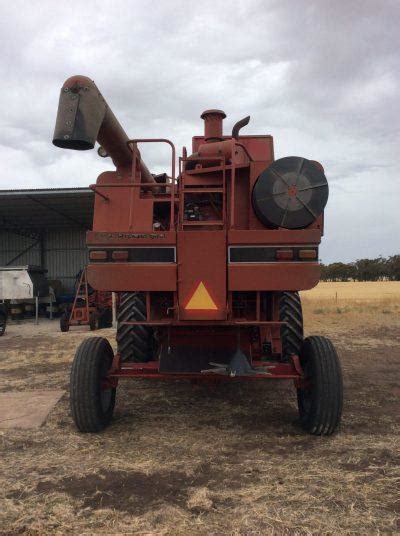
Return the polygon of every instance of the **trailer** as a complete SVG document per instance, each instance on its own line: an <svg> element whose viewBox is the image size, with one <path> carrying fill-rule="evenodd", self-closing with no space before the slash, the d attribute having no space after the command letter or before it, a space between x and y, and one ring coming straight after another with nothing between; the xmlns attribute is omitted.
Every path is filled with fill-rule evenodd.
<svg viewBox="0 0 400 536"><path fill-rule="evenodd" d="M223 130L224 111L215 109L203 111L204 133L193 137L190 152L184 147L178 159L174 144L168 139L129 139L94 83L86 77L72 76L62 86L53 143L64 149L89 150L99 143L99 156L112 158L116 170L102 173L91 187L95 193L93 229L86 234L90 260L87 270L88 281L95 290L119 292L117 350L115 354L108 340L100 337L87 338L78 348L71 368L70 397L72 415L77 428L83 432L98 432L109 424L113 414L117 387L123 379L189 380L198 382L291 380L297 393L301 426L311 434L329 435L336 431L341 419L343 390L341 368L337 353L331 341L321 335L304 338L300 292L318 284L320 273L318 250L323 232L323 212L328 199L328 185L322 164L314 160L293 156L275 160L272 135L243 135L241 131L249 122L250 116L238 121L228 135ZM168 145L171 152L171 170L161 175L152 175L141 158L140 147L148 143Z"/></svg>
<svg viewBox="0 0 400 536"><path fill-rule="evenodd" d="M39 303L43 300L47 298L51 301L49 283L46 277L46 270L39 266L33 265L25 265L21 266L0 266L0 299L3 303L0 307L0 336L4 334L8 316L12 318L23 318L24 311L28 306L36 318L36 322L38 322L39 308ZM7 305L3 302L7 301Z"/></svg>

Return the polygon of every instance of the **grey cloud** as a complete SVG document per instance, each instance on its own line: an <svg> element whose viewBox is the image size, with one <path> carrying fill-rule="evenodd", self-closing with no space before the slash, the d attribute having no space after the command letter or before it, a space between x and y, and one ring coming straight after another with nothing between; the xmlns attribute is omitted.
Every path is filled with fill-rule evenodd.
<svg viewBox="0 0 400 536"><path fill-rule="evenodd" d="M191 136L201 132L200 114L205 108L218 107L227 111L226 130L239 118L249 113L252 119L246 131L250 133L270 133L274 135L277 157L298 154L321 161L325 167L331 192L326 218L326 237L322 249L323 261L398 252L392 236L400 221L392 201L400 196L400 181L395 179L398 167L399 115L399 32L400 4L396 1L356 0L341 2L274 0L169 2L115 0L111 3L73 0L65 4L48 1L1 3L2 49L0 72L2 79L2 112L0 128L1 188L92 184L100 170L112 168L110 163L97 158L94 151L86 154L62 152L50 144L60 86L65 78L73 74L86 74L94 79L131 137L163 136L173 139L177 146L190 146ZM142 151L150 167L157 172L169 167L169 153L149 146Z"/></svg>

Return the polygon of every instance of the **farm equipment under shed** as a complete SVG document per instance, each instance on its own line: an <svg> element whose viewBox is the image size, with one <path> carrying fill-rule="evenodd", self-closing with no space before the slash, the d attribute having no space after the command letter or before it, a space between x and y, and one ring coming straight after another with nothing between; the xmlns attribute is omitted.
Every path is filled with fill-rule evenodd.
<svg viewBox="0 0 400 536"><path fill-rule="evenodd" d="M4 303L0 303L0 336L3 336L5 332L7 323L8 315L7 307Z"/></svg>
<svg viewBox="0 0 400 536"><path fill-rule="evenodd" d="M112 299L111 292L107 292L97 291L91 288L87 281L87 271L85 267L78 275L75 286L76 290L74 300L70 309L65 311L60 318L60 330L65 333L73 326L89 326L91 331L112 326Z"/></svg>
<svg viewBox="0 0 400 536"><path fill-rule="evenodd" d="M183 148L177 175L175 147L168 139L129 139L93 82L83 76L73 76L62 87L53 142L57 147L79 150L91 149L99 142L99 155L112 157L116 170L102 173L91 187L95 193L93 230L87 233L90 263L87 270L88 281L95 290L119 292L117 340L118 349L115 355L107 339L96 337L85 340L77 350L71 372L70 395L72 414L78 429L84 432L97 432L109 424L113 413L118 382L124 378L179 379L214 381L285 379L295 381L301 425L312 434L330 435L338 428L342 409L342 376L337 354L331 342L323 337L303 337L302 309L298 291L314 287L319 279L318 248L323 230L323 212L328 196L328 185L321 163L292 156L274 161L273 141L270 135L243 135L239 132L249 121L249 116L235 124L230 135L223 134L224 111L216 110L203 111L204 135L193 137L191 155ZM171 149L171 174L152 175L142 160L138 146L145 143L167 144Z"/></svg>

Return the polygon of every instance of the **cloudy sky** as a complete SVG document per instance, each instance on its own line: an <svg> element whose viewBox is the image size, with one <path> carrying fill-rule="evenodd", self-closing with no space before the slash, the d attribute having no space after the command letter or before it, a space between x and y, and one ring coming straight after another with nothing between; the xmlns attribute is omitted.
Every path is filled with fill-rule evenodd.
<svg viewBox="0 0 400 536"><path fill-rule="evenodd" d="M1 40L0 71L2 83L2 97L0 123L0 189L82 186L95 182L96 176L111 165L94 152L61 151L51 144L60 86L71 74L82 74L93 78L130 137L169 137L179 146L190 146L191 135L203 133L200 114L205 108L222 108L229 115L225 121L226 133L244 115L251 114L251 122L243 133L274 135L276 158L293 155L319 160L324 165L330 186L325 232L321 255L324 262L400 253L400 179L399 175L400 75L400 2L396 0L303 1L299 0L149 1L18 1L0 0ZM142 150L148 167L154 172L168 170L168 151Z"/></svg>

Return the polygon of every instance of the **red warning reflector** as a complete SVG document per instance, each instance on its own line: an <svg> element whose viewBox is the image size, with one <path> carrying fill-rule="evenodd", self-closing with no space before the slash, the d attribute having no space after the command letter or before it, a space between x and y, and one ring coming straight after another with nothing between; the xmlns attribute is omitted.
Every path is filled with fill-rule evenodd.
<svg viewBox="0 0 400 536"><path fill-rule="evenodd" d="M89 254L89 259L92 260L100 261L101 260L107 260L107 253L106 251L102 251L92 250Z"/></svg>
<svg viewBox="0 0 400 536"><path fill-rule="evenodd" d="M189 301L186 306L184 310L216 310L219 309L211 297L203 282L200 282Z"/></svg>
<svg viewBox="0 0 400 536"><path fill-rule="evenodd" d="M114 250L112 253L112 259L116 261L127 261L129 256L129 255L128 251L124 250Z"/></svg>
<svg viewBox="0 0 400 536"><path fill-rule="evenodd" d="M305 249L301 249L298 254L300 259L316 259L317 257L317 252L315 249L309 250Z"/></svg>
<svg viewBox="0 0 400 536"><path fill-rule="evenodd" d="M280 249L276 250L276 259L279 260L292 260L293 258L293 250L289 249Z"/></svg>

